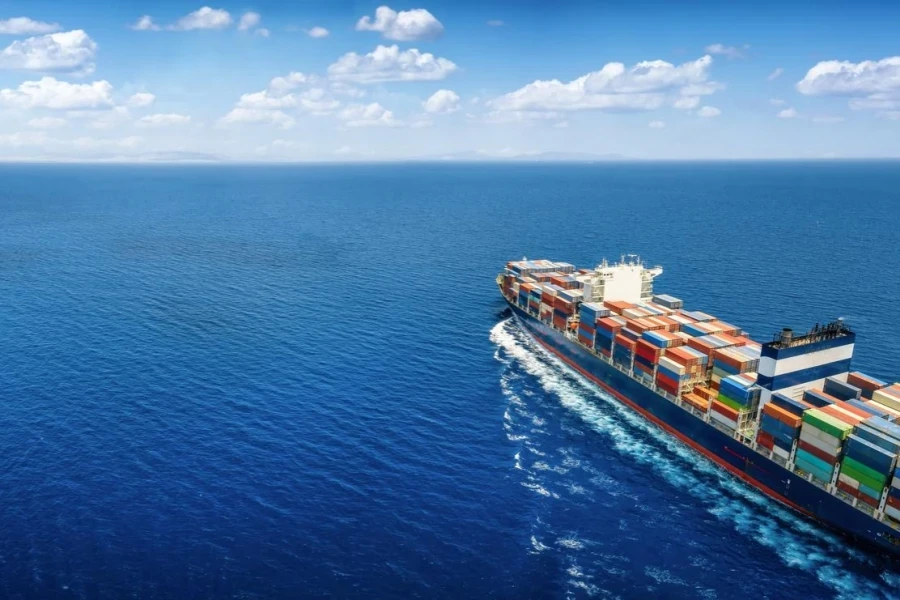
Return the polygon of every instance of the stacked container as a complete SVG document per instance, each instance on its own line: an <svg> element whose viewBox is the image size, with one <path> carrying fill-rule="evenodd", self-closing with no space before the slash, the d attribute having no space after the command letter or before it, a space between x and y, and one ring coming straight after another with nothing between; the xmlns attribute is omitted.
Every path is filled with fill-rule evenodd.
<svg viewBox="0 0 900 600"><path fill-rule="evenodd" d="M677 346L683 345L683 340L678 336L664 330L655 330L651 331L644 331L640 338L659 348L671 348Z"/></svg>
<svg viewBox="0 0 900 600"><path fill-rule="evenodd" d="M653 345L642 339L637 341L635 346L634 367L635 374L642 374L652 379L659 357L663 354L664 350Z"/></svg>
<svg viewBox="0 0 900 600"><path fill-rule="evenodd" d="M811 474L818 479L826 483L831 483L835 466L838 462L844 442L853 430L853 425L827 414L820 408L807 409L803 414L799 445L795 458L795 463L797 467Z"/></svg>
<svg viewBox="0 0 900 600"><path fill-rule="evenodd" d="M692 376L686 370L684 366L664 356L660 356L657 362L656 381L656 385L671 395L676 396L680 395L684 386L690 382Z"/></svg>
<svg viewBox="0 0 900 600"><path fill-rule="evenodd" d="M683 308L683 301L667 294L659 294L652 297L653 303L675 310Z"/></svg>
<svg viewBox="0 0 900 600"><path fill-rule="evenodd" d="M863 398L871 399L874 392L887 386L887 383L874 378L859 372L852 372L848 374L847 381L848 384L858 387L862 390L861 394Z"/></svg>
<svg viewBox="0 0 900 600"><path fill-rule="evenodd" d="M686 346L680 346L667 349L665 356L683 366L692 379L698 379L704 377L708 360L707 356L701 352L693 348Z"/></svg>
<svg viewBox="0 0 900 600"><path fill-rule="evenodd" d="M824 381L823 391L829 395L844 401L857 400L861 399L861 388L854 386L834 377L829 377Z"/></svg>
<svg viewBox="0 0 900 600"><path fill-rule="evenodd" d="M760 356L758 352L753 349L739 346L731 346L733 347L720 348L713 351L712 355L713 375L719 379L733 375L749 372L754 372L758 369Z"/></svg>
<svg viewBox="0 0 900 600"><path fill-rule="evenodd" d="M612 347L613 340L622 329L627 321L621 317L613 316L608 317L603 317L596 320L595 335L595 341L594 345L595 349L610 351Z"/></svg>
<svg viewBox="0 0 900 600"><path fill-rule="evenodd" d="M874 391L872 395L872 401L877 403L883 406L896 411L900 411L900 384L896 383L893 385Z"/></svg>
<svg viewBox="0 0 900 600"><path fill-rule="evenodd" d="M760 389L755 385L756 381L755 376L747 374L728 376L721 380L718 390L717 401L741 413L746 413L756 408L760 395Z"/></svg>
<svg viewBox="0 0 900 600"><path fill-rule="evenodd" d="M793 449L794 444L800 436L803 413L809 406L775 393L770 402L766 403L761 414L757 439L758 444L768 449L785 460L788 460Z"/></svg>
<svg viewBox="0 0 900 600"><path fill-rule="evenodd" d="M635 305L631 303L622 301L604 301L604 305L610 309L612 313L616 314L621 315L624 310L631 309L635 307Z"/></svg>
<svg viewBox="0 0 900 600"><path fill-rule="evenodd" d="M847 440L841 464L838 487L847 493L874 507L878 507L884 490L892 476L897 462L896 452L892 452L858 435L851 434Z"/></svg>
<svg viewBox="0 0 900 600"><path fill-rule="evenodd" d="M621 334L617 334L614 339L612 356L614 363L619 365L627 370L631 370L633 365L634 353L636 342L628 338Z"/></svg>
<svg viewBox="0 0 900 600"><path fill-rule="evenodd" d="M685 316L696 322L703 322L714 321L715 317L699 311L686 311L682 310L680 314Z"/></svg>
<svg viewBox="0 0 900 600"><path fill-rule="evenodd" d="M565 298L561 295L557 295L554 301L553 325L560 330L566 330L567 319L573 316L575 304Z"/></svg>

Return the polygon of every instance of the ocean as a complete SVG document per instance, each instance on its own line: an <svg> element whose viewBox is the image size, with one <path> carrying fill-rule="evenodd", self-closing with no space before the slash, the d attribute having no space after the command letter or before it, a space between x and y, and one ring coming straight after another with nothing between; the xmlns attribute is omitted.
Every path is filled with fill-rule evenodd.
<svg viewBox="0 0 900 600"><path fill-rule="evenodd" d="M764 342L784 325L799 330L841 316L859 333L854 367L884 379L898 380L900 260L895 229L900 205L900 170L895 162L740 163L432 164L249 166L7 165L0 167L0 595L4 598L541 598L900 598L900 568L775 504L644 422L530 342L506 312L493 278L507 260L544 257L588 266L632 252L665 269L655 288L736 324Z"/></svg>

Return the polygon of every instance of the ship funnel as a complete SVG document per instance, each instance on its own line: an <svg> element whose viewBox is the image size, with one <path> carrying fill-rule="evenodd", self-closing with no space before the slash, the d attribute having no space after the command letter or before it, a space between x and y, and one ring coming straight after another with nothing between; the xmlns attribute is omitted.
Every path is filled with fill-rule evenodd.
<svg viewBox="0 0 900 600"><path fill-rule="evenodd" d="M789 346L793 338L793 332L791 328L783 328L780 338L781 343L786 346Z"/></svg>

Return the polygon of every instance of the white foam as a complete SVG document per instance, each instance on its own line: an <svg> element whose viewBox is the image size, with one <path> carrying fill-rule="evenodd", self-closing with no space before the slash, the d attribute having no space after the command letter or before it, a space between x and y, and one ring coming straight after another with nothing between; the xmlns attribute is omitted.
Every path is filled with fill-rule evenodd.
<svg viewBox="0 0 900 600"><path fill-rule="evenodd" d="M570 536L566 537L557 539L557 544L563 547L574 550L578 550L584 548L584 543L580 540L574 536Z"/></svg>
<svg viewBox="0 0 900 600"><path fill-rule="evenodd" d="M550 547L545 545L538 540L533 534L531 537L531 543L534 550L538 552L542 552L546 550L550 549Z"/></svg>

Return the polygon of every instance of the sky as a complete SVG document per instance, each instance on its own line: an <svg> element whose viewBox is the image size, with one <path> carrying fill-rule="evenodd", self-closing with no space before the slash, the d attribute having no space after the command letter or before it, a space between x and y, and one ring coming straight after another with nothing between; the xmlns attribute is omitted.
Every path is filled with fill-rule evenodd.
<svg viewBox="0 0 900 600"><path fill-rule="evenodd" d="M327 0L200 3L182 0L96 2L0 0L0 161L94 161L212 160L246 162L603 157L638 159L796 159L900 157L900 3L643 2L412 0L408 4Z"/></svg>

